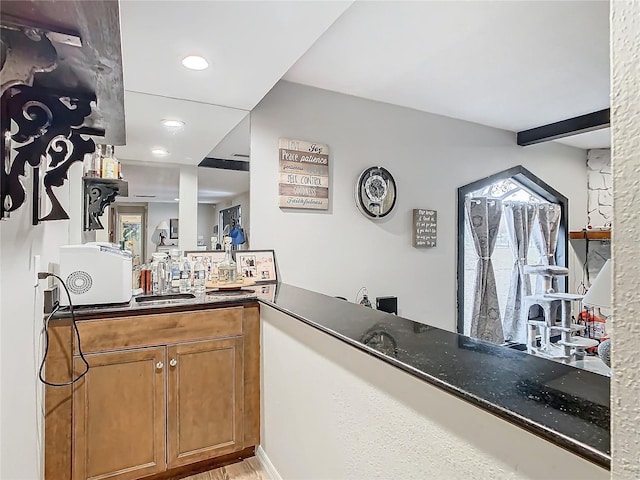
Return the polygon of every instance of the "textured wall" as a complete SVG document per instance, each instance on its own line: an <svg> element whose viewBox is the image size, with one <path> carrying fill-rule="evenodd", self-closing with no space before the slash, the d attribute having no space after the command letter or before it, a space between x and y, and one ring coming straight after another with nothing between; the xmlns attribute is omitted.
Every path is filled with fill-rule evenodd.
<svg viewBox="0 0 640 480"><path fill-rule="evenodd" d="M261 445L282 479L329 480L458 480L469 479L604 480L609 478L609 472L557 446L426 383L398 369L269 307L262 307L262 419Z"/></svg>
<svg viewBox="0 0 640 480"><path fill-rule="evenodd" d="M605 226L613 221L613 193L611 163L611 153L610 149L592 149L587 152L588 188L588 215L587 224L595 228Z"/></svg>
<svg viewBox="0 0 640 480"><path fill-rule="evenodd" d="M588 196L588 212L587 225L596 228L610 227L613 221L613 178L611 166L611 149L592 149L587 152ZM593 282L606 260L611 258L611 248L610 241L590 241L588 245L587 267L589 272L587 287Z"/></svg>
<svg viewBox="0 0 640 480"><path fill-rule="evenodd" d="M614 291L612 370L612 429L613 433L612 454L612 478L616 480L636 480L640 478L640 381L640 296L637 289L640 279L640 58L640 1L611 1L612 124L613 130L614 214L615 219L613 249Z"/></svg>
<svg viewBox="0 0 640 480"><path fill-rule="evenodd" d="M39 334L43 321L43 289L47 283L40 280L38 288L34 288L34 273L31 267L34 255L41 255L41 270L53 271L50 264L57 264L59 260L59 246L67 244L76 232L78 222L60 221L44 222L37 226L31 226L30 194L25 206L14 212L8 220L0 222L0 269L2 277L2 287L0 291L0 395L2 408L0 412L0 456L2 460L0 480L34 480L42 478L43 444L42 418L43 400L43 387L37 379L37 372L42 356L42 342ZM70 182L76 182L74 191L81 191L76 187L81 186L82 164L76 164L69 173L70 181L55 191L64 208L70 209ZM31 171L29 167L23 185L31 185ZM81 203L76 197L75 202Z"/></svg>

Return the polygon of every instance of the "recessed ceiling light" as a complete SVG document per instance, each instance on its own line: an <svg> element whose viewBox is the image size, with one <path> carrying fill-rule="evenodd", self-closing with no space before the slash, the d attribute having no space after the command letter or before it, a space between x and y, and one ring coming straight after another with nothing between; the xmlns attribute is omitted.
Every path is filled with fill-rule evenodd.
<svg viewBox="0 0 640 480"><path fill-rule="evenodd" d="M186 124L182 121L173 119L164 119L163 118L162 123L165 127L172 128L179 128L184 126Z"/></svg>
<svg viewBox="0 0 640 480"><path fill-rule="evenodd" d="M195 55L191 55L182 59L182 64L187 68L193 70L202 70L207 69L209 65L205 58Z"/></svg>
<svg viewBox="0 0 640 480"><path fill-rule="evenodd" d="M162 148L155 148L151 151L154 155L159 156L164 156L168 155L169 152L166 149Z"/></svg>

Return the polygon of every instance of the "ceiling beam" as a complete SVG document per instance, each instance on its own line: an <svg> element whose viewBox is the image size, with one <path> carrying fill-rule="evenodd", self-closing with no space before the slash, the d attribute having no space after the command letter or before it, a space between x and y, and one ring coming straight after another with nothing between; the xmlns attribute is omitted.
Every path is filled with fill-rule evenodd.
<svg viewBox="0 0 640 480"><path fill-rule="evenodd" d="M609 127L610 125L610 108L602 110L564 120L523 131L517 133L517 144L521 146L526 146L587 132Z"/></svg>
<svg viewBox="0 0 640 480"><path fill-rule="evenodd" d="M216 158L206 157L199 163L198 167L212 168L232 170L241 171L249 171L249 162L247 161L232 160Z"/></svg>

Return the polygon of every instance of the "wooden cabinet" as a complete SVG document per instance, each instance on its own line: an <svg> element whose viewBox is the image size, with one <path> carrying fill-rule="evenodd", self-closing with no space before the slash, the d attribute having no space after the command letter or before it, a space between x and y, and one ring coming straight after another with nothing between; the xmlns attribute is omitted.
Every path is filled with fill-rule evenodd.
<svg viewBox="0 0 640 480"><path fill-rule="evenodd" d="M71 387L47 387L45 397L45 480L83 480L87 479L132 480L203 462L259 444L259 316L257 304L252 306L79 321L78 326L83 351L90 368L86 376ZM65 345L71 327L62 322L51 327L55 340L47 360L47 378L51 381L63 381L70 371L81 372L85 366L78 355L77 344Z"/></svg>
<svg viewBox="0 0 640 480"><path fill-rule="evenodd" d="M165 359L165 347L158 347L116 352L87 355L86 359L90 367L89 373L79 381L73 392L73 480L88 479L112 479L129 480L164 471L166 467L165 408L166 381L163 367ZM84 365L77 356L74 360L76 371L82 371Z"/></svg>
<svg viewBox="0 0 640 480"><path fill-rule="evenodd" d="M170 468L204 460L235 451L243 448L243 411L244 407L243 364L243 338L232 338L174 345L168 348L169 367L168 374L168 429L168 464Z"/></svg>

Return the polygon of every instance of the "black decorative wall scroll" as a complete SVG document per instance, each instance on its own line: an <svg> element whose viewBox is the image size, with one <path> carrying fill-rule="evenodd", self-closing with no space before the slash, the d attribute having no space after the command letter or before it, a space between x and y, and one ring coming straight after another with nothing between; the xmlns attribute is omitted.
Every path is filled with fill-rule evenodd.
<svg viewBox="0 0 640 480"><path fill-rule="evenodd" d="M94 98L82 99L56 96L28 86L17 86L7 89L2 96L2 144L0 168L0 218L4 218L24 204L26 196L26 190L19 177L25 177L27 164L33 168L33 224L48 220L57 220L70 218L56 197L53 188L62 186L67 177L69 169L74 162L82 161L85 154L95 151L95 145L92 139L83 139L79 131L87 116L91 114L91 102ZM41 212L40 201L44 190L51 203L49 212ZM12 136L10 132L12 119L19 129ZM12 159L12 148L16 156Z"/></svg>
<svg viewBox="0 0 640 480"><path fill-rule="evenodd" d="M87 231L104 229L99 217L104 213L104 209L115 200L116 195L128 196L128 185L126 181L112 179L90 178L84 178L84 230Z"/></svg>

